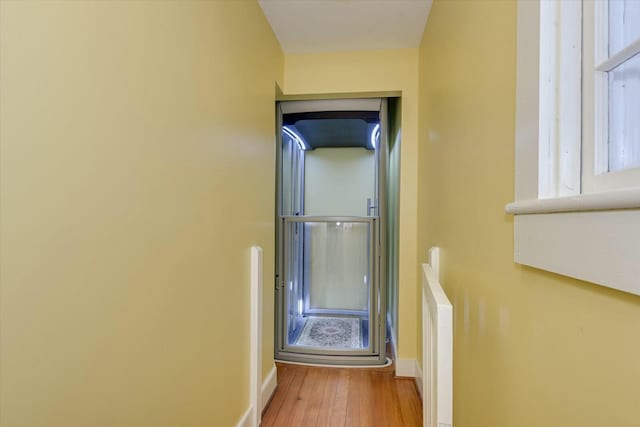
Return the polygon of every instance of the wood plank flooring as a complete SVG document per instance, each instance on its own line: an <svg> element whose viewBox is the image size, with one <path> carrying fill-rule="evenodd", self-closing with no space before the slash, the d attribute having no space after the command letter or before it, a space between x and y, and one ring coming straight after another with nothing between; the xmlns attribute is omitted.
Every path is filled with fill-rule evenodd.
<svg viewBox="0 0 640 427"><path fill-rule="evenodd" d="M395 378L393 367L381 368L346 368L314 367L277 363L278 377L278 387L269 405L263 415L262 427L336 427L340 426L349 427L403 427L422 426L422 405L413 379Z"/></svg>

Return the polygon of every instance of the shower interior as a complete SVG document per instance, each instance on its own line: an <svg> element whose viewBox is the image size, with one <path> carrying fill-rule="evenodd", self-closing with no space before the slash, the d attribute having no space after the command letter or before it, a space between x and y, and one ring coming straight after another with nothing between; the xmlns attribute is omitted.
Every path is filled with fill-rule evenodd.
<svg viewBox="0 0 640 427"><path fill-rule="evenodd" d="M350 109L344 110L344 100L323 102L320 107L312 102L279 103L280 137L279 162L278 228L276 358L282 360L335 364L377 364L386 361L384 347L386 330L384 321L384 292L380 292L381 258L380 193L381 131L384 127L383 99L369 99L359 103L345 103ZM306 105L311 111L303 111Z"/></svg>

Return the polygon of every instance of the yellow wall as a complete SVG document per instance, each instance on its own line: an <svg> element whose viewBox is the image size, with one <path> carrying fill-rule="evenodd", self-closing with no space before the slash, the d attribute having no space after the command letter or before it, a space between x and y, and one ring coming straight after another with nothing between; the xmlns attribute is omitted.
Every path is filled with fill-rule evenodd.
<svg viewBox="0 0 640 427"><path fill-rule="evenodd" d="M416 358L416 312L415 295L417 291L417 213L418 133L417 87L418 55L417 49L403 49L397 50L285 55L285 95L351 94L361 92L402 91L402 146L400 179L401 185L399 221L399 319L398 346L399 358Z"/></svg>
<svg viewBox="0 0 640 427"><path fill-rule="evenodd" d="M513 264L513 221L502 209L514 196L514 132L516 5L514 1L436 1L433 5L420 50L420 121L419 248L423 249L435 245L442 246L442 283L454 306L454 421L457 426L535 427L546 426L638 426L638 387L640 380L640 298L601 287Z"/></svg>
<svg viewBox="0 0 640 427"><path fill-rule="evenodd" d="M272 32L256 2L138 2L2 1L0 15L1 201L0 205L1 353L0 425L5 426L233 426L248 406L248 282L249 246L256 243L265 248L265 285L273 280L274 208L274 83L282 77L283 56ZM273 293L265 286L265 370L273 364Z"/></svg>

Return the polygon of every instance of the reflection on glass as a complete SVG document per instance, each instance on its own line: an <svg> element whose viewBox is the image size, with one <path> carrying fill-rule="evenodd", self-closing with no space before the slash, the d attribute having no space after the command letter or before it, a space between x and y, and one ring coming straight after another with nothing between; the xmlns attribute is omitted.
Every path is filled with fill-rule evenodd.
<svg viewBox="0 0 640 427"><path fill-rule="evenodd" d="M640 53L618 66L608 73L609 81L609 144L608 149L609 153L609 171L617 171L625 169L640 167Z"/></svg>
<svg viewBox="0 0 640 427"><path fill-rule="evenodd" d="M305 237L308 250L308 269L307 278L311 308L358 310L366 310L368 305L368 290L367 283L363 284L362 277L368 274L369 266L368 239L368 223L342 223L306 223L305 228Z"/></svg>
<svg viewBox="0 0 640 427"><path fill-rule="evenodd" d="M640 38L640 1L636 0L615 0L609 2L609 56L615 54L634 41Z"/></svg>

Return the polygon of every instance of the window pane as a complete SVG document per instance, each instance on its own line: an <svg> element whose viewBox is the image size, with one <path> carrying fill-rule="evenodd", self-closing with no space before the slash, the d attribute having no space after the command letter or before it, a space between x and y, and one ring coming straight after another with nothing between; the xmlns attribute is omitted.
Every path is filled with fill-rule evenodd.
<svg viewBox="0 0 640 427"><path fill-rule="evenodd" d="M640 38L640 0L611 0L609 3L609 55L611 56L621 50L632 42Z"/></svg>
<svg viewBox="0 0 640 427"><path fill-rule="evenodd" d="M612 171L640 167L640 54L631 58L609 72L609 170Z"/></svg>

